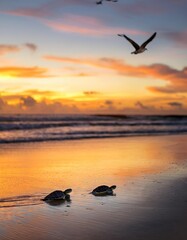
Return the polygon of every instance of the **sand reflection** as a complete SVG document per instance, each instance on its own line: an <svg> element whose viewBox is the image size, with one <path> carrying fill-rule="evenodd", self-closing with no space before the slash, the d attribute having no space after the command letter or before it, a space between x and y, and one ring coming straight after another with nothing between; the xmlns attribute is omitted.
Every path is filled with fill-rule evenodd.
<svg viewBox="0 0 187 240"><path fill-rule="evenodd" d="M133 240L148 239L160 240L175 239L172 230L183 230L185 240L187 236L185 224L186 214L186 194L184 190L186 186L185 178L186 174L186 162L187 150L185 146L187 136L175 136L165 137L147 137L82 141L47 143L23 144L4 146L0 149L0 203L1 207L0 226L0 240L15 239L25 239L29 240L36 239L36 236L40 236L39 240L78 239L101 240L103 235L107 239L129 239ZM48 203L41 201L42 198L55 189L65 190L72 187L71 202L63 201L55 201ZM89 193L97 186L102 184L111 185L117 185L114 196L96 197ZM178 223L177 228L173 228L168 231L160 227L176 218ZM16 203L18 207L3 207Z"/></svg>
<svg viewBox="0 0 187 240"><path fill-rule="evenodd" d="M93 189L95 186L103 184L111 185L115 184L118 185L132 177L137 177L144 174L156 173L165 170L175 157L176 151L171 151L170 147L171 143L168 137L161 137L148 138L141 137L137 138L115 139L79 141L56 143L39 143L20 145L15 145L0 150L0 190L1 188L0 198L14 196L37 193L47 193L57 189L73 188L74 192L88 191Z"/></svg>

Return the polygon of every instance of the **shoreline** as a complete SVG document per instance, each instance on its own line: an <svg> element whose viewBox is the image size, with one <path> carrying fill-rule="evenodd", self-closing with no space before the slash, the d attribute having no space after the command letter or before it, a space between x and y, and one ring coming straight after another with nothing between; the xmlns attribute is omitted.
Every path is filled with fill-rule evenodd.
<svg viewBox="0 0 187 240"><path fill-rule="evenodd" d="M96 139L80 141L52 142L9 145L0 149L0 162L1 166L0 185L1 190L0 199L10 197L8 204L27 204L23 206L1 208L0 225L0 240L17 240L21 239L34 240L58 240L62 239L69 240L88 240L104 240L102 238L120 240L124 239L131 240L167 240L186 240L187 236L187 195L186 191L187 183L187 162L186 135L177 135L173 136L161 136L125 138L118 138ZM38 200L55 189L66 189L72 188L71 203L61 203L57 205L50 205ZM116 185L115 196L101 197L96 197L88 193L95 187L102 184ZM15 196L26 196L19 202L11 202ZM38 202L42 204L32 205Z"/></svg>
<svg viewBox="0 0 187 240"><path fill-rule="evenodd" d="M66 139L48 139L50 140L44 139L34 139L33 141L31 140L19 140L21 141L16 140L15 142L11 141L3 142L0 141L0 146L4 145L25 144L42 143L65 142L90 140L94 140L99 139L97 140L114 139L118 139L125 138L123 139L130 138L148 137L159 137L176 136L180 136L187 135L187 132L182 132L184 133L179 132L181 133L159 133L151 134L133 135L118 136L114 136L98 137L85 137Z"/></svg>

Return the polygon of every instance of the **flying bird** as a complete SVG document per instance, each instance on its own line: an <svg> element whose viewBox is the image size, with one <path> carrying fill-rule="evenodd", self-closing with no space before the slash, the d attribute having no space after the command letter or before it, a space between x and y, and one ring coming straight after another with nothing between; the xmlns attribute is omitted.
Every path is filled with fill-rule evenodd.
<svg viewBox="0 0 187 240"><path fill-rule="evenodd" d="M152 36L141 45L140 46L135 42L131 39L125 35L123 34L118 34L118 36L123 37L124 37L132 44L135 49L135 51L130 53L132 54L136 54L143 53L146 49L147 51L146 45L147 47L147 43L148 45L150 41L151 42L155 37L157 33L155 32Z"/></svg>
<svg viewBox="0 0 187 240"><path fill-rule="evenodd" d="M97 5L102 4L103 0L101 0L99 1L96 2Z"/></svg>
<svg viewBox="0 0 187 240"><path fill-rule="evenodd" d="M98 5L103 4L103 2L104 0L100 0L95 3ZM118 0L105 0L106 1L114 2L118 2Z"/></svg>

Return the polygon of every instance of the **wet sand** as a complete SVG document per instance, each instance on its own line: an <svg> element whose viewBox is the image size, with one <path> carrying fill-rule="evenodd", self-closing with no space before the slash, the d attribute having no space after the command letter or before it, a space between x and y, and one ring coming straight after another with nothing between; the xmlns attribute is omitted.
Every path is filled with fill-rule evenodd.
<svg viewBox="0 0 187 240"><path fill-rule="evenodd" d="M187 134L178 136L166 136L140 137L74 141L58 142L0 145L0 240L16 240L20 239L35 240L70 240L92 240L113 239L120 240L124 239L131 240L187 240L187 167ZM50 205L40 200L46 194L56 189L64 189L72 187L71 202L58 202ZM96 197L88 193L99 184L117 185L116 196Z"/></svg>

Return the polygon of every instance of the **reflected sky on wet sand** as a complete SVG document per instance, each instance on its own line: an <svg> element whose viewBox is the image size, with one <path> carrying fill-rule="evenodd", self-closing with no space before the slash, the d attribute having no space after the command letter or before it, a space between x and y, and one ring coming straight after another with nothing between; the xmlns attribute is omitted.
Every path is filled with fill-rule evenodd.
<svg viewBox="0 0 187 240"><path fill-rule="evenodd" d="M187 150L185 146L187 135L179 136L143 137L116 139L89 140L65 142L4 145L0 150L0 201L0 239L36 239L40 240L47 239L101 239L105 238L110 239L122 239L126 238L136 240L148 238L152 239L177 239L184 240L187 235L185 228L187 208L187 196L184 190L187 184L186 171L186 162ZM39 200L46 194L56 189L64 189L72 187L71 202L60 202L60 204L47 204ZM87 193L100 184L117 185L115 190L116 196L100 197L95 197ZM174 238L173 230L180 238ZM172 229L168 230L171 225Z"/></svg>

